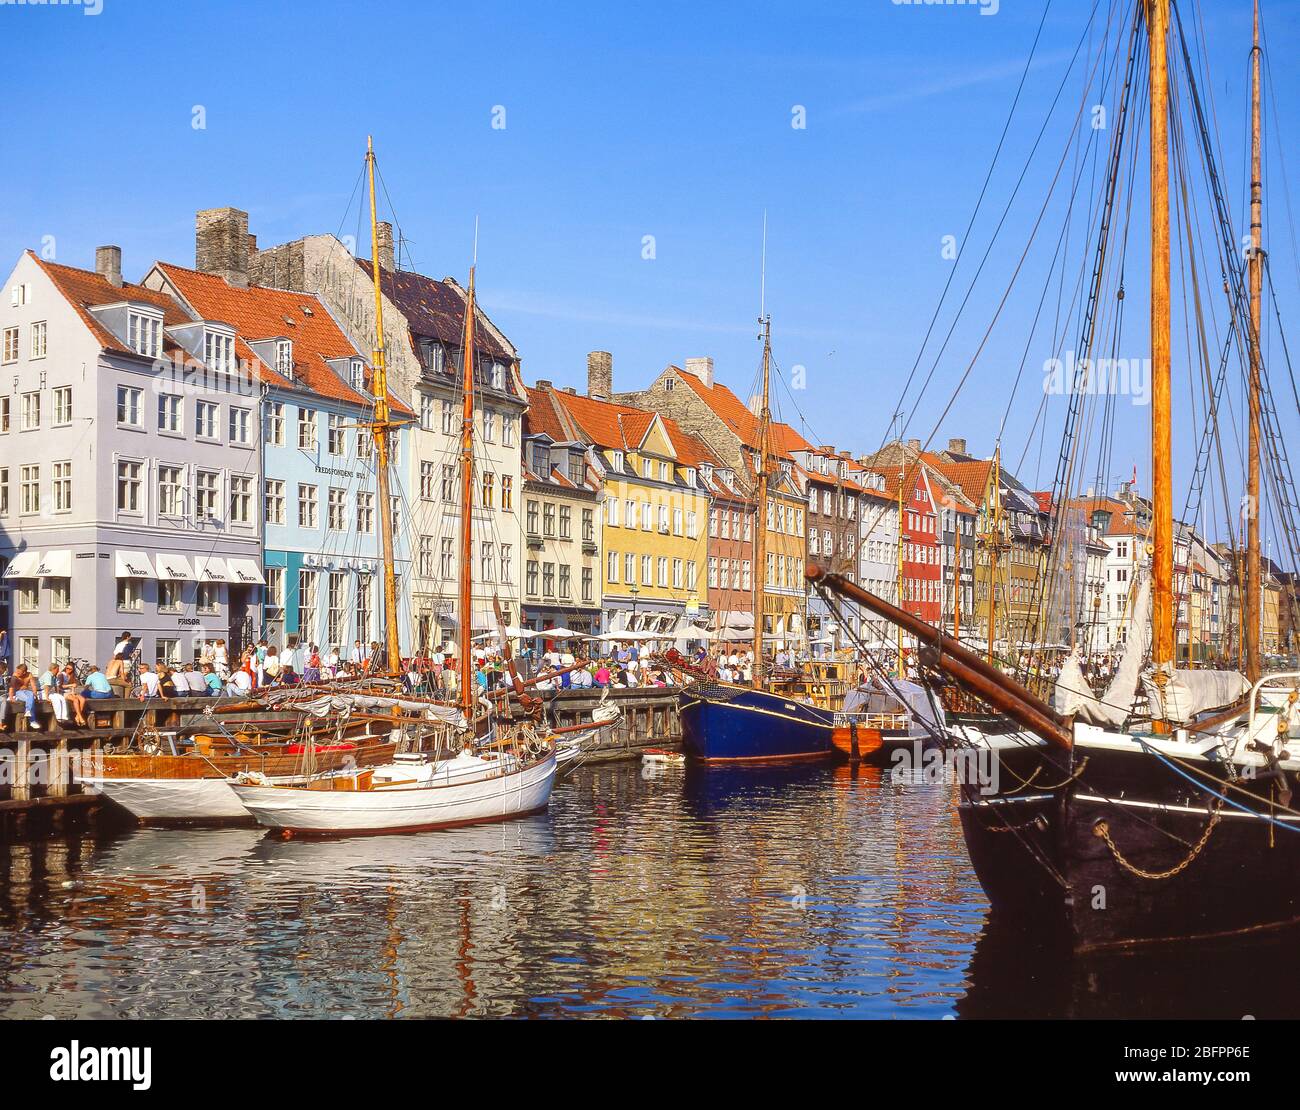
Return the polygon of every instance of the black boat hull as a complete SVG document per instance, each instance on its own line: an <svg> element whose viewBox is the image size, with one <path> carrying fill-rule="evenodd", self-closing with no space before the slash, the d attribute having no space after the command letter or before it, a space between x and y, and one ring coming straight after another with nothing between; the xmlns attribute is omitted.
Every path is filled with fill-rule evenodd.
<svg viewBox="0 0 1300 1110"><path fill-rule="evenodd" d="M1211 764L1198 765L1206 787L1243 805L1250 813L1220 801L1135 743L1133 750L1076 749L1074 764L1061 753L1040 747L1005 752L998 793L987 797L968 790L961 805L961 819L972 864L996 914L1042 921L1049 918L1065 928L1076 951L1248 933L1300 922L1300 820L1269 809L1280 787L1275 779L1260 778L1233 783L1240 793L1218 781Z"/></svg>

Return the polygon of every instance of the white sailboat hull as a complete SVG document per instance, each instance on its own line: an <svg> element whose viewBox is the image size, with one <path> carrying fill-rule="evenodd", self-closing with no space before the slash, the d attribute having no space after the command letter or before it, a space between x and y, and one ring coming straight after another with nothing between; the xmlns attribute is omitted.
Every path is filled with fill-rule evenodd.
<svg viewBox="0 0 1300 1110"><path fill-rule="evenodd" d="M207 822L212 821L248 820L248 813L226 780L217 778L170 779L86 778L77 780L90 792L101 794L141 821Z"/></svg>
<svg viewBox="0 0 1300 1110"><path fill-rule="evenodd" d="M548 803L557 770L554 754L521 770L463 781L431 785L379 787L369 790L317 790L234 784L230 788L245 809L261 826L305 834L376 834L434 829L499 821L543 810Z"/></svg>

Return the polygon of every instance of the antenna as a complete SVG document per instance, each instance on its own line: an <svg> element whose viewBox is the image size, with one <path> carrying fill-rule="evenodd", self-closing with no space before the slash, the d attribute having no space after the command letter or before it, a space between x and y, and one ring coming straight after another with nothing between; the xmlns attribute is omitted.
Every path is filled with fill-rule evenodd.
<svg viewBox="0 0 1300 1110"><path fill-rule="evenodd" d="M476 213L475 222L473 252L473 265L477 265L477 254L479 234L479 217Z"/></svg>
<svg viewBox="0 0 1300 1110"><path fill-rule="evenodd" d="M760 320L765 317L765 293L766 259L767 221L767 212L765 208L763 212L762 235L761 269L760 290Z"/></svg>

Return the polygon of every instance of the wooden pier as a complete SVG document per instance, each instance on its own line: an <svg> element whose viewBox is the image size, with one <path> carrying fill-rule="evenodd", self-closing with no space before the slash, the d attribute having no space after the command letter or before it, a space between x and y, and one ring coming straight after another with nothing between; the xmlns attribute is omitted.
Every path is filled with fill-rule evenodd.
<svg viewBox="0 0 1300 1110"><path fill-rule="evenodd" d="M604 762L638 758L646 748L678 748L682 742L677 702L677 688L610 688L606 703L616 705L622 712L607 742L583 750L582 762ZM551 694L543 693L549 723L559 728L590 722L592 712L601 702L604 691L599 689L555 691Z"/></svg>

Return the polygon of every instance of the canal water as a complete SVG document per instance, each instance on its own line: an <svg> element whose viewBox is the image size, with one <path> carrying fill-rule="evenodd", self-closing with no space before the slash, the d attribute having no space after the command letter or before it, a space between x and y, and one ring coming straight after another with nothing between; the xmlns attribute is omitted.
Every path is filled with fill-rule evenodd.
<svg viewBox="0 0 1300 1110"><path fill-rule="evenodd" d="M1288 985L1295 938L1083 961L1062 956L1054 941L1002 930L986 922L987 904L966 858L951 786L892 783L880 769L839 767L646 772L634 764L581 768L558 785L546 814L506 824L407 836L325 841L283 840L258 830L145 830L0 847L0 1016L9 1018L595 1016L646 1018L720 1016L910 1018L1291 1016L1298 1008Z"/></svg>

